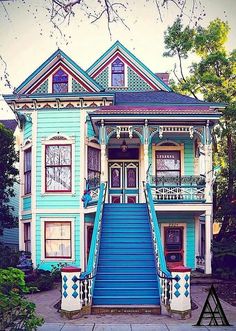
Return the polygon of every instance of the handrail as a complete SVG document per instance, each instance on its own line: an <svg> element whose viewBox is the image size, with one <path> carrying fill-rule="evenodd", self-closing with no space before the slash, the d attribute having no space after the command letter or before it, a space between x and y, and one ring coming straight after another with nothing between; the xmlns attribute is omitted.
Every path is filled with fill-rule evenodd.
<svg viewBox="0 0 236 331"><path fill-rule="evenodd" d="M94 223L94 227L92 237L90 248L89 257L86 271L82 274L80 279L82 280L89 277L90 278L94 278L96 272L98 256L100 243L101 227L101 222L104 203L105 199L107 183L101 183L98 201L96 214Z"/></svg>
<svg viewBox="0 0 236 331"><path fill-rule="evenodd" d="M155 237L158 250L158 261L159 267L165 278L172 279L171 274L167 268L163 249L162 244L161 237L155 210L149 183L143 183L144 185L144 190L147 203L148 207L150 221L152 222L153 230L154 228Z"/></svg>

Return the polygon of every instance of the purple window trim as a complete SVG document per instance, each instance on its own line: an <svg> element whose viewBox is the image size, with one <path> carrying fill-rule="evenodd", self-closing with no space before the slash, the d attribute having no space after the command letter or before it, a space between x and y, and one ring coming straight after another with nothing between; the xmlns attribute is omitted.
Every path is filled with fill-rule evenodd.
<svg viewBox="0 0 236 331"><path fill-rule="evenodd" d="M28 149L24 151L24 194L30 194L31 192L31 173L32 157L31 148L28 148Z"/></svg>
<svg viewBox="0 0 236 331"><path fill-rule="evenodd" d="M68 92L68 77L67 73L66 73L61 69L60 69L53 75L52 80L52 93L64 93Z"/></svg>
<svg viewBox="0 0 236 331"><path fill-rule="evenodd" d="M112 86L125 86L125 82L124 67L124 63L118 58L112 63L111 68L111 80Z"/></svg>

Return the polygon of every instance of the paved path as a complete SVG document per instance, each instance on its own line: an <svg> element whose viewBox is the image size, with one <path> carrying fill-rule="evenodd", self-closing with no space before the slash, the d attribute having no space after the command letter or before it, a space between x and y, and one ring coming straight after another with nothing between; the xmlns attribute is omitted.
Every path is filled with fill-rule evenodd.
<svg viewBox="0 0 236 331"><path fill-rule="evenodd" d="M36 310L38 314L44 317L45 323L42 327L38 328L39 331L57 331L61 330L66 331L146 331L187 331L196 330L200 331L205 330L236 331L236 308L229 304L223 301L221 301L224 311L229 322L233 326L229 327L194 327L199 317L208 292L206 290L211 286L201 285L191 285L191 294L193 301L197 304L198 309L192 311L192 315L191 319L185 320L179 320L175 318L171 318L167 315L143 315L139 314L111 315L107 315L103 314L99 315L88 315L75 319L69 320L61 317L60 315L53 306L60 300L60 292L58 289L27 296L31 301L36 303Z"/></svg>

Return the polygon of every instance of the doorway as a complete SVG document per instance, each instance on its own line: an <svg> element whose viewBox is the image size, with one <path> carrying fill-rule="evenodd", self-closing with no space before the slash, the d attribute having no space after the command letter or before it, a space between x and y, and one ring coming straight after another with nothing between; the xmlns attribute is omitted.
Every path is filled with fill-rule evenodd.
<svg viewBox="0 0 236 331"><path fill-rule="evenodd" d="M169 267L183 265L184 263L184 239L183 241L184 235L184 227L164 227L164 252L167 264Z"/></svg>
<svg viewBox="0 0 236 331"><path fill-rule="evenodd" d="M108 180L109 186L108 184L109 202L112 203L139 203L139 161L127 161L117 160L119 161L108 162L108 167L109 171Z"/></svg>

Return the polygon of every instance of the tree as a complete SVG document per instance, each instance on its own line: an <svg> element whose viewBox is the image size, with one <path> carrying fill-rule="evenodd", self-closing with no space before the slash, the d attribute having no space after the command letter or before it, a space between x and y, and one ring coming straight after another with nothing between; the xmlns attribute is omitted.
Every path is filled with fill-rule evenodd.
<svg viewBox="0 0 236 331"><path fill-rule="evenodd" d="M216 179L214 190L214 216L216 220L223 221L220 234L218 237L219 241L225 238L232 228L235 229L236 209L236 49L228 53L225 46L230 28L228 23L217 19L211 22L207 28L199 26L195 28L185 28L179 19L165 32L165 43L166 51L163 56L177 56L179 65L180 76L177 75L175 66L174 73L178 83L172 82L173 87L176 91L196 97L201 96L205 101L227 103L219 124L214 130L213 134L214 142L214 163L222 168ZM188 76L183 71L183 61L188 57L191 52L200 58L199 62L192 63Z"/></svg>
<svg viewBox="0 0 236 331"><path fill-rule="evenodd" d="M14 227L17 223L16 218L12 215L13 207L9 205L10 198L14 196L14 192L13 185L17 181L16 177L18 173L18 171L15 166L15 164L18 160L18 156L15 150L15 145L14 136L11 130L6 129L0 122L0 146L1 150L0 165L0 230L6 227L7 228Z"/></svg>

